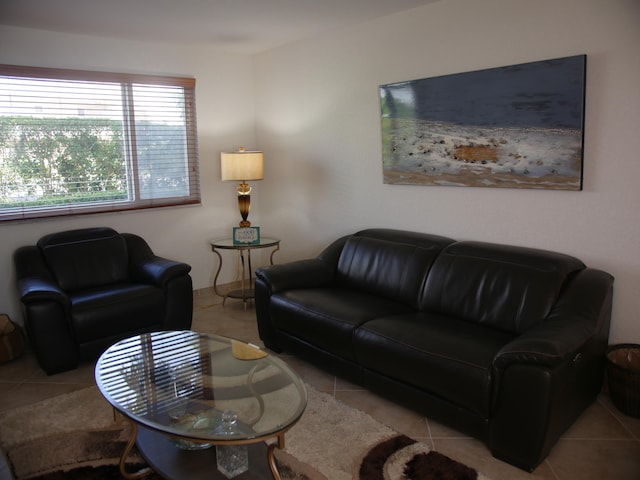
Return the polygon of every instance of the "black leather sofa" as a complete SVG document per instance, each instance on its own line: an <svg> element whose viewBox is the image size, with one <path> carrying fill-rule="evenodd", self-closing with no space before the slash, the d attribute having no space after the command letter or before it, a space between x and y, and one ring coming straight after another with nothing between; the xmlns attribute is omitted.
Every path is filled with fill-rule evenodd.
<svg viewBox="0 0 640 480"><path fill-rule="evenodd" d="M468 241L458 242L440 236L384 229L369 229L338 239L315 258L257 269L255 298L259 333L265 345L276 352L288 351L309 359L324 368L411 407L425 415L484 441L495 457L531 472L547 455L560 436L594 400L602 386L612 304L613 277L602 271L585 267L581 261L568 255L535 249Z"/></svg>
<svg viewBox="0 0 640 480"><path fill-rule="evenodd" d="M126 232L121 234L110 228L89 228L56 233L44 236L35 245L20 247L14 254L17 286L22 306L27 336L42 369L49 375L76 368L80 360L95 359L110 345L123 338L148 331L190 329L192 321L193 293L189 265L156 256L143 238Z"/></svg>

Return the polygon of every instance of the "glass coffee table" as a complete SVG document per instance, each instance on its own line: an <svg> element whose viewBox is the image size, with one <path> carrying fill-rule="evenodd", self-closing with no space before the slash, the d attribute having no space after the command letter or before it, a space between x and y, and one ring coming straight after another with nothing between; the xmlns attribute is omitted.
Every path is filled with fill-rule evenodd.
<svg viewBox="0 0 640 480"><path fill-rule="evenodd" d="M274 457L274 448L284 448L284 435L301 417L307 404L307 391L300 377L281 360L256 346L225 337L186 331L170 331L144 334L120 341L105 351L96 363L95 376L99 390L111 405L128 419L132 426L131 436L120 460L120 471L124 478L139 478L149 473L149 468L129 473L126 468L126 460L135 444L150 467L165 478L225 478L281 479ZM269 439L275 439L268 447L264 441Z"/></svg>

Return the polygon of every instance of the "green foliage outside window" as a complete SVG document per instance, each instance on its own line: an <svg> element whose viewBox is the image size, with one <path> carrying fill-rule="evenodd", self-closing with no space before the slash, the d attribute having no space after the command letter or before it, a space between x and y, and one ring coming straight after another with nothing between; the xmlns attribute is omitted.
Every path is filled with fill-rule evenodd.
<svg viewBox="0 0 640 480"><path fill-rule="evenodd" d="M124 200L128 198L127 171L125 161L122 122L98 118L41 118L17 116L1 116L0 121L0 209L21 206L57 205Z"/></svg>

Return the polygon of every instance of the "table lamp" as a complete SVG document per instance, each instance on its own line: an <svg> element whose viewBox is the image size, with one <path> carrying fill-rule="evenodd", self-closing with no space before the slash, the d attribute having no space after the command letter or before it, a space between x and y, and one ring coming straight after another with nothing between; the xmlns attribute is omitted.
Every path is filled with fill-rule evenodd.
<svg viewBox="0 0 640 480"><path fill-rule="evenodd" d="M238 152L221 152L221 177L222 181L241 181L236 190L238 194L238 205L242 219L239 223L240 227L250 227L251 223L247 220L250 208L250 196L251 188L247 182L250 180L263 180L263 153L260 151L247 151L241 146Z"/></svg>

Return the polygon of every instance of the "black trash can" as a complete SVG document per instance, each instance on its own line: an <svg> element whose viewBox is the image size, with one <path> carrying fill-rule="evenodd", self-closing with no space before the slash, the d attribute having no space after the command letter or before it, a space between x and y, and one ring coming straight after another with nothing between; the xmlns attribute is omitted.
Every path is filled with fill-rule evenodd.
<svg viewBox="0 0 640 480"><path fill-rule="evenodd" d="M640 418L640 345L636 344L621 344L612 346L608 349L607 356L607 372L609 392L613 403L619 410L628 415L633 417Z"/></svg>

